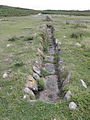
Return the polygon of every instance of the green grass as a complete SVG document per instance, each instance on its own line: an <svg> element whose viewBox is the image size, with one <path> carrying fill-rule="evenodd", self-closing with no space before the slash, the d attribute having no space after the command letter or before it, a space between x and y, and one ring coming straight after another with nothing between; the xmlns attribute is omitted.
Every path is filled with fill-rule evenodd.
<svg viewBox="0 0 90 120"><path fill-rule="evenodd" d="M38 84L38 88L40 92L41 91L45 89L45 87L44 78L41 78L37 80Z"/></svg>
<svg viewBox="0 0 90 120"><path fill-rule="evenodd" d="M0 5L0 17L4 17L13 16L25 16L33 14L35 14L39 13L38 9L37 11L32 9L27 9L15 7L6 6Z"/></svg>
<svg viewBox="0 0 90 120"><path fill-rule="evenodd" d="M7 17L8 21L0 21L0 120L52 120L55 118L58 120L90 120L90 112L89 114L90 108L90 66L89 68L90 62L90 29L90 22L89 24L90 17L86 17L84 16L80 17L68 16L52 16L52 17L54 21L49 24L52 24L55 28L56 32L55 33L56 38L62 42L61 48L60 57L63 58L63 64L66 68L68 71L72 73L72 77L71 78L70 83L64 86L64 90L71 90L72 94L72 98L68 101L61 100L59 103L55 104L49 104L38 100L37 102L33 103L28 102L22 98L24 97L23 89L25 84L25 80L28 75L32 74L32 67L33 63L38 56L38 53L37 48L41 47L39 34L40 32L40 25L49 23L43 20L45 18L42 16L43 17L36 16L38 17L30 16L24 16L22 17ZM85 35L81 38L83 39L77 38L71 38L70 36L73 32L77 32L78 31L85 31ZM77 110L69 110L68 105L70 101L73 101L78 105ZM74 28L73 26L75 26L77 21L84 23L87 23L87 28L81 27ZM10 73L8 78L4 79L2 78L3 74L6 70L11 70L11 73ZM88 87L86 90L81 84L80 79L83 79L86 83ZM78 40L82 47L78 47L75 45ZM14 36L16 37L15 41L7 41L13 37ZM31 36L33 36L33 40L24 40ZM7 44L11 44L11 46L7 48ZM68 23L70 24L66 25L66 21L70 22ZM37 36L35 36L35 33L37 33ZM26 29L26 28L30 28L31 29ZM66 36L66 38L63 37Z"/></svg>
<svg viewBox="0 0 90 120"><path fill-rule="evenodd" d="M23 8L15 7L8 6L0 5L0 17L4 17L19 16L25 16L35 14L41 13L44 14L55 14L64 15L68 15L73 16L71 15L78 16L90 16L90 10L81 11L77 11L76 9L76 11L72 10L39 10L27 9ZM65 23L68 24L68 22Z"/></svg>

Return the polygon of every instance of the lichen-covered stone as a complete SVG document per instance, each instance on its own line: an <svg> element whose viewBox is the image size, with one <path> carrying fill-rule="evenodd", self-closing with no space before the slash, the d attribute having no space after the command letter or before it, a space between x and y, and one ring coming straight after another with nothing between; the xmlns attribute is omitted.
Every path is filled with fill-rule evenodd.
<svg viewBox="0 0 90 120"><path fill-rule="evenodd" d="M29 75L27 79L26 84L25 86L31 89L31 90L38 91L38 88L36 80L30 75Z"/></svg>

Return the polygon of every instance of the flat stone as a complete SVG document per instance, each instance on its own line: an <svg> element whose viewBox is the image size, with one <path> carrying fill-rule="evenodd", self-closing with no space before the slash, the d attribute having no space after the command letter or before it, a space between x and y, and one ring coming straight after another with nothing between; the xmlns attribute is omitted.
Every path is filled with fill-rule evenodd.
<svg viewBox="0 0 90 120"><path fill-rule="evenodd" d="M40 79L40 77L37 73L33 73L33 78L37 80L38 79Z"/></svg>
<svg viewBox="0 0 90 120"><path fill-rule="evenodd" d="M53 62L54 60L54 56L46 56L45 59L45 61L48 61Z"/></svg>
<svg viewBox="0 0 90 120"><path fill-rule="evenodd" d="M53 91L53 93L58 93L59 92L58 85L58 80L57 75L48 75L50 76L46 76L45 79L46 89L50 91Z"/></svg>
<svg viewBox="0 0 90 120"><path fill-rule="evenodd" d="M75 102L71 102L69 103L69 107L71 110L75 110L77 107L76 103Z"/></svg>
<svg viewBox="0 0 90 120"><path fill-rule="evenodd" d="M55 103L59 101L60 100L58 95L53 93L54 92L52 92L48 90L45 90L41 92L40 95L39 99L46 102L51 103Z"/></svg>
<svg viewBox="0 0 90 120"><path fill-rule="evenodd" d="M59 91L58 86L58 80L57 75L50 75L46 77L45 78L45 90L40 93L40 99L44 101L54 103L59 101L60 99L58 95Z"/></svg>
<svg viewBox="0 0 90 120"><path fill-rule="evenodd" d="M71 98L72 94L70 90L69 89L65 95L64 99L67 100L69 100Z"/></svg>
<svg viewBox="0 0 90 120"><path fill-rule="evenodd" d="M33 66L33 71L39 75L39 77L41 73L39 68L35 66Z"/></svg>
<svg viewBox="0 0 90 120"><path fill-rule="evenodd" d="M38 91L38 86L36 81L30 74L27 79L26 84L25 86L31 89L31 90Z"/></svg>
<svg viewBox="0 0 90 120"><path fill-rule="evenodd" d="M49 73L54 74L55 72L55 68L54 64L48 63L46 63L45 66L45 68Z"/></svg>
<svg viewBox="0 0 90 120"><path fill-rule="evenodd" d="M30 90L27 86L25 89L24 87L24 91L27 95L28 94L35 96L35 95L32 90Z"/></svg>
<svg viewBox="0 0 90 120"><path fill-rule="evenodd" d="M55 49L53 47L49 47L48 49L48 53L51 54L55 54Z"/></svg>

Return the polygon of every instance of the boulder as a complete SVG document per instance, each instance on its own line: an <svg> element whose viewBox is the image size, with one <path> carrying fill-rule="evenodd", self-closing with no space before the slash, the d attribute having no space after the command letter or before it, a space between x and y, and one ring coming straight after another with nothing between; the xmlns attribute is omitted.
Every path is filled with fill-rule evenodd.
<svg viewBox="0 0 90 120"><path fill-rule="evenodd" d="M77 107L76 103L75 102L71 102L69 103L69 107L71 110L75 110Z"/></svg>

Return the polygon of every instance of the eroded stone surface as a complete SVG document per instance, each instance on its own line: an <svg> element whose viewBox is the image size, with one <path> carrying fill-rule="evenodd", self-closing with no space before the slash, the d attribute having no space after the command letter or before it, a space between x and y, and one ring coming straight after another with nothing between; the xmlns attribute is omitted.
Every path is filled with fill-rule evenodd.
<svg viewBox="0 0 90 120"><path fill-rule="evenodd" d="M45 89L44 91L40 93L40 99L45 101L48 102L52 102L53 103L59 101L59 96L58 95L59 91L58 86L58 80L57 75L51 75L46 77L45 78L45 87L46 91Z"/></svg>
<svg viewBox="0 0 90 120"><path fill-rule="evenodd" d="M51 54L55 54L55 50L53 46L52 48L51 45L48 49L48 53Z"/></svg>
<svg viewBox="0 0 90 120"><path fill-rule="evenodd" d="M45 68L49 73L54 74L55 72L55 68L54 64L48 63L46 63L45 66Z"/></svg>
<svg viewBox="0 0 90 120"><path fill-rule="evenodd" d="M26 87L31 89L32 90L37 91L38 90L38 86L36 80L30 75L29 75L26 82L26 86L25 84Z"/></svg>
<svg viewBox="0 0 90 120"><path fill-rule="evenodd" d="M45 61L48 61L53 62L54 60L54 56L46 56L45 59Z"/></svg>

